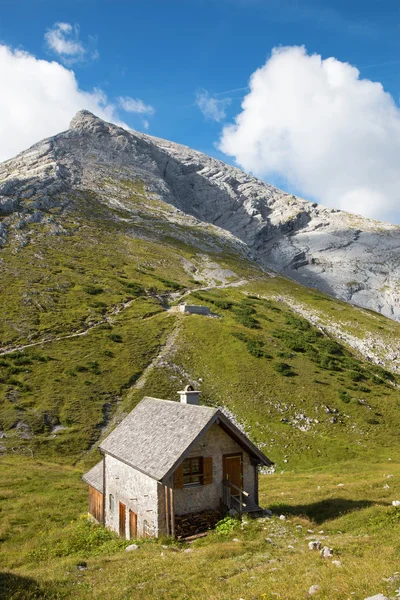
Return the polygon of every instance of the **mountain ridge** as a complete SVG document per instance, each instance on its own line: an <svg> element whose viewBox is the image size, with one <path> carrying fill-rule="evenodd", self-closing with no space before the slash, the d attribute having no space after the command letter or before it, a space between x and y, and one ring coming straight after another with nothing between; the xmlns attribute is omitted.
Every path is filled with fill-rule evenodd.
<svg viewBox="0 0 400 600"><path fill-rule="evenodd" d="M127 187L141 180L144 186L143 194L155 204L163 203L160 216L179 227L179 223L202 228L231 245L239 252L266 268L281 273L309 287L315 287L332 296L381 313L396 320L400 319L400 297L397 287L400 271L399 262L400 250L398 242L399 226L383 223L313 203L286 193L218 160L184 146L141 133L129 131L105 122L86 111L79 111L71 121L70 129L39 143L0 166L0 244L4 245L12 229L24 241L23 225L50 219L45 212L54 208L51 197L58 194L57 205L68 211L69 201L66 197L61 203L59 197L80 190L107 193L113 176ZM50 222L55 230L63 225L53 217ZM112 201L115 207L121 201L114 197Z"/></svg>

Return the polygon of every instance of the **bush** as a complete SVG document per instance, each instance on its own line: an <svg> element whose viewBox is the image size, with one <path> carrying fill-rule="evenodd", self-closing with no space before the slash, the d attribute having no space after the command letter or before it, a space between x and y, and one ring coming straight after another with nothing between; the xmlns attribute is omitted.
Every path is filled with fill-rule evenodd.
<svg viewBox="0 0 400 600"><path fill-rule="evenodd" d="M220 534L221 535L228 535L234 531L238 526L239 522L236 518L229 516L227 516L221 520L216 524L215 529L216 533Z"/></svg>
<svg viewBox="0 0 400 600"><path fill-rule="evenodd" d="M122 343L122 337L120 334L112 333L108 335L108 338L112 341L116 343Z"/></svg>
<svg viewBox="0 0 400 600"><path fill-rule="evenodd" d="M84 286L84 291L88 294L92 295L96 295L100 294L104 292L103 288L94 286L86 286L85 288Z"/></svg>
<svg viewBox="0 0 400 600"><path fill-rule="evenodd" d="M351 398L350 394L346 391L345 390L341 390L340 392L339 390L339 398L345 403L350 403L351 399Z"/></svg>
<svg viewBox="0 0 400 600"><path fill-rule="evenodd" d="M292 366L284 362L277 362L274 364L274 368L276 372L284 376L291 376L295 375Z"/></svg>

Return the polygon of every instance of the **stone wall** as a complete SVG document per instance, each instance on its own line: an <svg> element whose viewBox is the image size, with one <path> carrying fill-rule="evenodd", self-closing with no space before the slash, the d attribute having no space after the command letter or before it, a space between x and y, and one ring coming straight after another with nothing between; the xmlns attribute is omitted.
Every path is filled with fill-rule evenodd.
<svg viewBox="0 0 400 600"><path fill-rule="evenodd" d="M237 442L235 441L215 423L198 442L193 448L188 456L193 456L212 457L213 461L213 476L211 484L194 487L188 487L181 489L174 489L174 496L175 514L180 515L207 509L218 509L220 505L223 473L223 454L237 453L242 452L243 456L243 489L250 494L249 503L255 503L255 480L256 472L255 467L251 465L249 456Z"/></svg>
<svg viewBox="0 0 400 600"><path fill-rule="evenodd" d="M145 525L145 521L147 521L148 527L156 537L158 534L158 488L161 487L155 480L107 454L106 453L105 458L106 484L105 489L106 498L105 521L106 526L119 533L119 501L126 505L126 525L127 539L129 539L129 508L137 514L137 537L143 537ZM111 512L110 505L110 493L114 498L114 508Z"/></svg>

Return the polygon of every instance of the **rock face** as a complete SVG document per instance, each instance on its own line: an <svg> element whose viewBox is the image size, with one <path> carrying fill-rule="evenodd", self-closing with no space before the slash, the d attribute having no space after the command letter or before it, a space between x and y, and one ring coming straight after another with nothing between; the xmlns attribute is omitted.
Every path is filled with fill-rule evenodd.
<svg viewBox="0 0 400 600"><path fill-rule="evenodd" d="M81 111L73 118L69 130L39 143L15 158L0 165L0 246L6 244L9 236L14 234L23 244L28 242L24 230L28 224L51 224L55 235L62 234L62 221L53 219L51 209L55 206L67 209L74 193L81 191L96 193L104 203L118 204L119 200L108 196L104 186L143 182L146 198L170 206L163 214L163 218L172 222L188 224L201 223L265 267L282 273L302 283L354 304L380 312L389 317L400 320L400 297L398 286L400 271L400 227L367 219L345 212L327 208L290 195L239 170L187 147L139 133L128 131L99 119L87 111Z"/></svg>

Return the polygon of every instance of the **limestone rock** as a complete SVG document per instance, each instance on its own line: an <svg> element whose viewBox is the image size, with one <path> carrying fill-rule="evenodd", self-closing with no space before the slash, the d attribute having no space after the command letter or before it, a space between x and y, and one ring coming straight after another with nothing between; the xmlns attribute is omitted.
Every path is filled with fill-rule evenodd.
<svg viewBox="0 0 400 600"><path fill-rule="evenodd" d="M399 226L375 221L313 203L284 192L229 165L184 146L107 123L85 110L75 114L68 130L38 143L14 158L0 165L0 213L2 217L0 245L13 233L16 212L26 210L28 222L37 223L50 218L47 212L53 208L65 209L71 201L71 193L86 192L99 194L103 204L111 203L130 209L122 194L109 194L113 180L118 193L119 178L132 185L141 180L150 199L166 203L161 216L173 223L188 223L210 229L265 267L284 274L308 286L314 287L348 302L377 311L391 318L400 320L400 292L397 285L400 275Z"/></svg>
<svg viewBox="0 0 400 600"><path fill-rule="evenodd" d="M140 546L136 544L132 544L130 545L129 545L124 549L128 552L139 550Z"/></svg>
<svg viewBox="0 0 400 600"><path fill-rule="evenodd" d="M378 594L364 599L365 600L388 600L390 599L381 593Z"/></svg>
<svg viewBox="0 0 400 600"><path fill-rule="evenodd" d="M323 558L332 558L333 554L333 550L327 546L325 546L321 549L320 554L320 556Z"/></svg>
<svg viewBox="0 0 400 600"><path fill-rule="evenodd" d="M320 541L316 540L314 541L310 541L308 544L309 551L310 550L320 550L322 545Z"/></svg>
<svg viewBox="0 0 400 600"><path fill-rule="evenodd" d="M321 590L321 587L318 585L313 585L309 588L308 593L310 596L318 594Z"/></svg>

